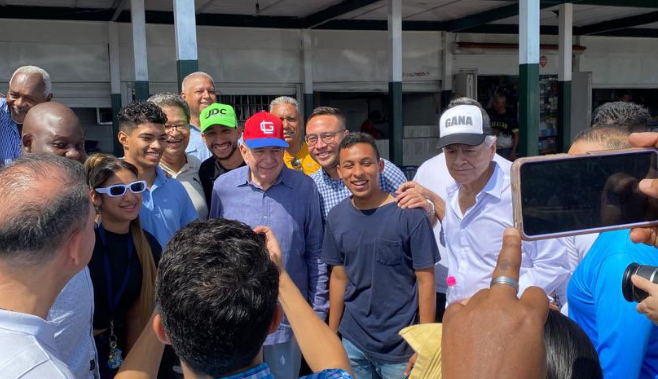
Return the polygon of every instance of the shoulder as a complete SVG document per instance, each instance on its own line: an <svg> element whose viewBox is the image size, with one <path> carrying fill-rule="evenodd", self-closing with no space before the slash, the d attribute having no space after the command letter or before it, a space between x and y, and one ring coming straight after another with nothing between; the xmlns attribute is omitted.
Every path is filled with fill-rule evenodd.
<svg viewBox="0 0 658 379"><path fill-rule="evenodd" d="M383 159L384 163L384 169L383 174L386 175L399 175L404 176L404 175L402 171L398 166L386 159Z"/></svg>
<svg viewBox="0 0 658 379"><path fill-rule="evenodd" d="M197 157L193 155L189 154L186 153L189 165L194 168L198 169L201 165L201 160Z"/></svg>
<svg viewBox="0 0 658 379"><path fill-rule="evenodd" d="M420 174L432 174L436 173L437 169L441 169L442 168L447 169L445 157L444 153L440 153L435 156L427 160L420 165L417 171L417 175Z"/></svg>
<svg viewBox="0 0 658 379"><path fill-rule="evenodd" d="M315 181L308 175L300 171L294 170L284 167L282 173L284 181L290 181L293 186L297 189L300 187L306 190L315 188Z"/></svg>
<svg viewBox="0 0 658 379"><path fill-rule="evenodd" d="M215 187L236 184L240 178L245 178L248 172L249 168L247 165L234 169L222 174L215 181Z"/></svg>
<svg viewBox="0 0 658 379"><path fill-rule="evenodd" d="M351 207L352 207L351 202L351 197L348 196L332 208L329 212L326 219L326 223L332 223L344 221L344 218L347 212L349 212Z"/></svg>

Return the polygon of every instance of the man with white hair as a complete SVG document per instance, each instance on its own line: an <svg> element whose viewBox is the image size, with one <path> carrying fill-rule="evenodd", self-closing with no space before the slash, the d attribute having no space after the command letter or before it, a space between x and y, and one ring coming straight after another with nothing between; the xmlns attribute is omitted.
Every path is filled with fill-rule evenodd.
<svg viewBox="0 0 658 379"><path fill-rule="evenodd" d="M183 79L181 91L181 96L186 102L190 109L190 136L189 143L185 151L188 154L197 157L201 163L212 156L201 136L199 116L202 110L217 101L217 97L213 79L208 73L198 71L190 74Z"/></svg>
<svg viewBox="0 0 658 379"><path fill-rule="evenodd" d="M313 158L309 153L307 144L303 139L303 121L299 111L298 101L293 98L286 96L282 96L275 99L270 103L269 112L280 118L283 124L284 132L284 138L289 146L284 153L284 161L287 167L296 170L304 172L306 175L310 175L322 168Z"/></svg>
<svg viewBox="0 0 658 379"><path fill-rule="evenodd" d="M13 74L9 82L9 87L5 98L0 98L0 167L10 163L21 155L21 127L29 109L40 103L51 101L52 95L51 82L49 74L44 70L35 66L24 66L17 69Z"/></svg>
<svg viewBox="0 0 658 379"><path fill-rule="evenodd" d="M496 141L487 113L475 100L465 99L461 102L453 102L448 110L441 116L438 148L443 148L448 172L455 182L447 188L446 200L414 182L401 186L402 191L417 191L434 203L436 214L442 225L442 236L447 250L448 274L451 280L447 295L447 304L472 297L480 289L489 288L493 270L496 266L497 257L502 245L503 229L513 226L513 217L510 178L510 166L494 159L496 152ZM504 283L516 288L520 296L529 286L538 286L550 295L568 274L568 260L564 241L557 239L541 241L522 242L523 259L519 281L509 280Z"/></svg>

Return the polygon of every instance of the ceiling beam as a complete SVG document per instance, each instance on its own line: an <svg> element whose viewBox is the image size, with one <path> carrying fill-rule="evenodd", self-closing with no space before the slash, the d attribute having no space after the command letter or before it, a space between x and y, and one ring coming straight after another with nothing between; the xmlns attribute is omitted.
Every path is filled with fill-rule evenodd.
<svg viewBox="0 0 658 379"><path fill-rule="evenodd" d="M633 16L616 19L579 27L578 30L579 34L584 35L595 35L618 30L630 28L637 26L658 22L658 11L654 11L649 13Z"/></svg>
<svg viewBox="0 0 658 379"><path fill-rule="evenodd" d="M113 11L112 16L109 21L117 21L127 1L128 0L114 0L114 1L110 9Z"/></svg>
<svg viewBox="0 0 658 379"><path fill-rule="evenodd" d="M517 3L493 9L457 19L452 20L440 23L442 30L453 32L457 32L487 24L496 21L516 16L519 14L519 4ZM545 4L543 1L540 6L540 9L548 8L554 6L553 4Z"/></svg>
<svg viewBox="0 0 658 379"><path fill-rule="evenodd" d="M553 5L553 6L567 3L571 3L575 5L594 5L601 6L624 7L651 8L658 9L658 2L654 0L541 0L541 4ZM482 0L484 1L505 2L514 1L518 3L518 0Z"/></svg>
<svg viewBox="0 0 658 379"><path fill-rule="evenodd" d="M303 23L305 28L314 28L322 24L332 20L338 17L353 11L378 2L382 0L344 0L344 1L309 15L303 18Z"/></svg>

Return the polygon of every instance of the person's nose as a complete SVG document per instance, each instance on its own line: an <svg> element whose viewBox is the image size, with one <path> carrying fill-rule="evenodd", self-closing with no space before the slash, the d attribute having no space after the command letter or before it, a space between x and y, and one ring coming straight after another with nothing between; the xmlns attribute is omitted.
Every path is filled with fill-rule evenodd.
<svg viewBox="0 0 658 379"><path fill-rule="evenodd" d="M152 143L150 147L155 150L160 151L164 150L165 148L165 142L159 139L157 139Z"/></svg>
<svg viewBox="0 0 658 379"><path fill-rule="evenodd" d="M65 156L66 158L74 160L79 161L81 157L81 153L78 149L74 148L73 148L66 150Z"/></svg>

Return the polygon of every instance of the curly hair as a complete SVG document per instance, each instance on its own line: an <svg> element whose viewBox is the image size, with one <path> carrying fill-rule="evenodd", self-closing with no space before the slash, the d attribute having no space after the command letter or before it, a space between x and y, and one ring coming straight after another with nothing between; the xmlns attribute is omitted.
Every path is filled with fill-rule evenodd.
<svg viewBox="0 0 658 379"><path fill-rule="evenodd" d="M153 103L148 101L134 101L121 109L117 116L121 131L128 133L131 133L138 125L148 123L160 124L164 125L167 121L167 117L160 107Z"/></svg>
<svg viewBox="0 0 658 379"><path fill-rule="evenodd" d="M608 125L616 125L624 128L631 132L642 132L646 130L650 116L648 110L640 105L634 103L617 101L618 102L609 102L601 105L594 110L592 114L592 127Z"/></svg>

